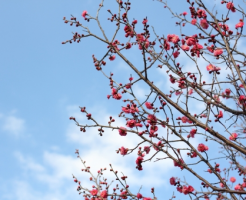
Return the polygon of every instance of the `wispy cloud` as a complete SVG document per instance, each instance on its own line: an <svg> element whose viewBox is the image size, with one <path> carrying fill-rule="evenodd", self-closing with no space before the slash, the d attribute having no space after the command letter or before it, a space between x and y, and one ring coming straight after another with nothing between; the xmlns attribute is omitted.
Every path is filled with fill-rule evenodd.
<svg viewBox="0 0 246 200"><path fill-rule="evenodd" d="M25 120L20 118L13 115L10 116L2 117L3 123L2 129L12 135L17 136L18 136L24 131L25 127Z"/></svg>

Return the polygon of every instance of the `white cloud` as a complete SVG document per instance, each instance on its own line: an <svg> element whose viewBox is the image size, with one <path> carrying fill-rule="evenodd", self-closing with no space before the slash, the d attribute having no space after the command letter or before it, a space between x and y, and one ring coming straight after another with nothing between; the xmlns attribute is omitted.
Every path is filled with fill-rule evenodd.
<svg viewBox="0 0 246 200"><path fill-rule="evenodd" d="M2 128L3 128L4 131L6 131L15 136L19 136L23 131L25 128L25 120L22 119L14 116L7 116L9 117L5 117L3 120L4 123Z"/></svg>

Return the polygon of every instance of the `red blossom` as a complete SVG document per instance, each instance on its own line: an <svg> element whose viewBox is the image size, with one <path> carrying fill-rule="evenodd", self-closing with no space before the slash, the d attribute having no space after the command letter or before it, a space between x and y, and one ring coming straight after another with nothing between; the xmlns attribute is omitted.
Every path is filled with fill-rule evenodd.
<svg viewBox="0 0 246 200"><path fill-rule="evenodd" d="M148 109L153 109L153 107L151 103L150 102L146 102L145 105L147 108Z"/></svg>
<svg viewBox="0 0 246 200"><path fill-rule="evenodd" d="M192 25L194 25L198 22L197 21L196 19L192 19L191 22Z"/></svg>
<svg viewBox="0 0 246 200"><path fill-rule="evenodd" d="M236 30L238 28L240 28L244 26L244 22L242 21L241 21L235 25Z"/></svg>
<svg viewBox="0 0 246 200"><path fill-rule="evenodd" d="M86 10L82 12L82 17L85 18L88 12Z"/></svg>
<svg viewBox="0 0 246 200"><path fill-rule="evenodd" d="M236 12L236 10L233 3L232 2L228 2L226 6L227 8L228 9L232 11L232 12Z"/></svg>
<svg viewBox="0 0 246 200"><path fill-rule="evenodd" d="M126 136L127 134L127 129L123 127L120 127L119 132L120 135L122 136Z"/></svg>
<svg viewBox="0 0 246 200"><path fill-rule="evenodd" d="M222 48L218 48L214 50L214 55L217 56L221 55L223 53L223 49Z"/></svg>
<svg viewBox="0 0 246 200"><path fill-rule="evenodd" d="M134 120L128 120L127 123L127 127L132 128L136 126L136 121Z"/></svg>
<svg viewBox="0 0 246 200"><path fill-rule="evenodd" d="M104 190L100 193L100 196L103 198L107 198L108 196L107 192L108 191Z"/></svg>
<svg viewBox="0 0 246 200"><path fill-rule="evenodd" d="M199 152L204 152L208 150L208 147L205 145L201 143L202 144L199 144L197 148Z"/></svg>
<svg viewBox="0 0 246 200"><path fill-rule="evenodd" d="M238 134L236 133L232 133L230 137L228 138L231 140L236 140L238 136Z"/></svg>
<svg viewBox="0 0 246 200"><path fill-rule="evenodd" d="M170 178L170 183L171 185L175 185L176 181L177 180L173 177Z"/></svg>
<svg viewBox="0 0 246 200"><path fill-rule="evenodd" d="M235 177L231 177L230 180L233 184L236 180L236 178Z"/></svg>
<svg viewBox="0 0 246 200"><path fill-rule="evenodd" d="M180 41L179 36L178 36L174 34L170 34L168 35L167 36L167 41L170 42L174 43L175 44L179 42Z"/></svg>
<svg viewBox="0 0 246 200"><path fill-rule="evenodd" d="M200 19L200 25L203 29L207 29L209 26L209 25L206 19L202 19L201 21Z"/></svg>
<svg viewBox="0 0 246 200"><path fill-rule="evenodd" d="M120 154L122 155L126 155L128 150L129 149L127 149L123 147L121 147L120 150Z"/></svg>
<svg viewBox="0 0 246 200"><path fill-rule="evenodd" d="M95 196L96 194L97 196L98 190L96 189L94 189L90 191L91 195Z"/></svg>
<svg viewBox="0 0 246 200"><path fill-rule="evenodd" d="M111 61L115 60L116 56L115 55L111 55L109 58L110 62Z"/></svg>

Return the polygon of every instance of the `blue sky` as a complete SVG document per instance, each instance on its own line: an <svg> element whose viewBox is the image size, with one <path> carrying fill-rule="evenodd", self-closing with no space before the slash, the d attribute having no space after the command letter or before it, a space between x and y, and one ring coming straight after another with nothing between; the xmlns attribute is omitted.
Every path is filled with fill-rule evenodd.
<svg viewBox="0 0 246 200"><path fill-rule="evenodd" d="M62 19L65 15L68 19L72 13L81 22L89 25L92 30L98 33L95 23L86 23L81 16L82 10L87 10L91 15L95 15L100 1L96 0L53 1L18 1L1 1L0 12L2 23L1 35L0 84L1 99L0 104L0 128L1 138L0 153L2 160L0 164L0 199L12 200L47 199L51 200L76 199L83 198L76 193L76 186L72 179L72 173L82 180L84 184L90 188L89 177L82 174L80 170L82 165L74 153L75 149L79 149L82 157L90 166L96 170L111 163L120 171L124 172L128 177L132 191L137 192L140 186L144 184L144 194L150 196L150 189L153 185L160 196L164 193L170 198L174 189L169 186L170 173L179 175L180 170L172 167L172 162L145 163L143 172L136 171L135 166L136 153L123 158L114 151L124 145L133 146L139 140L131 136L122 139L117 133L109 130L101 138L95 130L89 130L85 133L81 133L74 123L68 120L70 116L74 116L82 122L87 123L85 116L79 112L79 106L86 106L89 112L103 123L107 123L109 115L116 116L121 110L122 103L105 97L110 93L109 82L103 75L95 70L92 60L92 53L100 58L106 50L106 46L90 38L84 40L80 43L61 45L61 42L71 38L71 33L80 30L63 23ZM174 26L175 21L161 4L148 0L141 1L137 0L132 6L132 16L141 21L144 17L148 16L149 23L155 26L156 31L163 34L178 33L179 28ZM131 73L135 79L135 75L118 57L114 62L107 61L105 72L114 72L114 78L126 84ZM101 14L102 24L107 34L111 37L115 26L107 20L109 16L105 9L114 9L114 3L110 0L106 0L105 7ZM135 50L125 53L136 66L141 67L139 51ZM178 13L189 10L179 0L179 7L175 1L170 1L170 5L174 7ZM139 84L135 88L137 96L142 100L148 89ZM160 87L166 88L166 78L157 81ZM158 71L152 77L161 76L166 73ZM118 119L117 126L125 123L122 119ZM109 178L114 176L109 174Z"/></svg>

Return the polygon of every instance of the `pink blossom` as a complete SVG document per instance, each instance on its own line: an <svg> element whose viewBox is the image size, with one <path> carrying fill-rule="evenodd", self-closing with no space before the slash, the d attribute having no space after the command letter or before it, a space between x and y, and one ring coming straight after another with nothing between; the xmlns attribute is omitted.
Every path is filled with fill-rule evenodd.
<svg viewBox="0 0 246 200"><path fill-rule="evenodd" d="M194 138L195 133L196 135L197 130L196 129L192 129L190 132L191 137Z"/></svg>
<svg viewBox="0 0 246 200"><path fill-rule="evenodd" d="M82 12L82 17L84 17L85 18L88 12L86 10Z"/></svg>
<svg viewBox="0 0 246 200"><path fill-rule="evenodd" d="M136 38L137 42L143 42L145 39L143 35L139 34L137 34Z"/></svg>
<svg viewBox="0 0 246 200"><path fill-rule="evenodd" d="M98 190L96 189L94 189L90 191L91 195L95 196L96 194L97 196Z"/></svg>
<svg viewBox="0 0 246 200"><path fill-rule="evenodd" d="M137 106L131 105L130 112L132 113L139 112L139 110Z"/></svg>
<svg viewBox="0 0 246 200"><path fill-rule="evenodd" d="M192 25L194 25L198 22L197 21L196 19L192 19L191 22Z"/></svg>
<svg viewBox="0 0 246 200"><path fill-rule="evenodd" d="M241 188L240 184L238 184L233 188L236 190L241 190Z"/></svg>
<svg viewBox="0 0 246 200"><path fill-rule="evenodd" d="M236 30L238 28L240 28L244 26L244 22L242 21L241 21L235 25Z"/></svg>
<svg viewBox="0 0 246 200"><path fill-rule="evenodd" d="M232 11L232 12L236 12L236 10L233 3L232 2L228 2L226 6L227 8L228 9Z"/></svg>
<svg viewBox="0 0 246 200"><path fill-rule="evenodd" d="M236 180L236 178L235 177L231 177L230 180L233 184Z"/></svg>
<svg viewBox="0 0 246 200"><path fill-rule="evenodd" d="M138 165L142 165L141 164L143 160L143 157L139 156L136 160L136 164Z"/></svg>
<svg viewBox="0 0 246 200"><path fill-rule="evenodd" d="M199 144L197 148L199 152L204 152L208 150L208 147L201 143L202 144Z"/></svg>
<svg viewBox="0 0 246 200"><path fill-rule="evenodd" d="M111 61L115 60L116 56L115 55L111 55L109 58L110 62Z"/></svg>
<svg viewBox="0 0 246 200"><path fill-rule="evenodd" d="M127 191L125 191L121 192L121 195L120 195L122 199L127 199L127 195L126 197L127 193Z"/></svg>
<svg viewBox="0 0 246 200"><path fill-rule="evenodd" d="M149 146L145 146L144 149L144 151L148 154L150 151L150 147Z"/></svg>
<svg viewBox="0 0 246 200"><path fill-rule="evenodd" d="M181 164L185 162L181 159L179 159L178 162L174 161L173 160L174 164L175 167L180 167L182 170L184 168Z"/></svg>
<svg viewBox="0 0 246 200"><path fill-rule="evenodd" d="M196 40L192 37L190 39L189 37L186 41L186 44L189 46L191 46L196 44Z"/></svg>
<svg viewBox="0 0 246 200"><path fill-rule="evenodd" d="M211 64L210 64L206 67L207 71L213 71L215 68L215 66Z"/></svg>
<svg viewBox="0 0 246 200"><path fill-rule="evenodd" d="M133 20L132 24L137 24L137 20Z"/></svg>
<svg viewBox="0 0 246 200"><path fill-rule="evenodd" d="M153 200L149 197L145 197L145 198L142 199L144 200Z"/></svg>
<svg viewBox="0 0 246 200"><path fill-rule="evenodd" d="M107 198L108 196L107 192L108 191L104 190L100 193L100 196L103 198Z"/></svg>
<svg viewBox="0 0 246 200"><path fill-rule="evenodd" d="M193 192L194 190L195 189L191 186L187 186L189 187L186 186L183 186L182 191L185 195Z"/></svg>
<svg viewBox="0 0 246 200"><path fill-rule="evenodd" d="M164 40L164 49L166 50L170 50L170 43L166 40Z"/></svg>
<svg viewBox="0 0 246 200"><path fill-rule="evenodd" d="M130 49L132 47L131 43L127 43L126 45L126 49Z"/></svg>
<svg viewBox="0 0 246 200"><path fill-rule="evenodd" d="M135 127L136 123L136 121L134 120L128 120L127 123L127 127L131 128Z"/></svg>
<svg viewBox="0 0 246 200"><path fill-rule="evenodd" d="M147 18L146 20L145 18L142 23L145 24L148 22Z"/></svg>
<svg viewBox="0 0 246 200"><path fill-rule="evenodd" d="M179 56L180 52L178 50L173 53L174 58L177 58Z"/></svg>
<svg viewBox="0 0 246 200"><path fill-rule="evenodd" d="M153 109L154 108L150 102L146 102L145 105L147 108L148 109Z"/></svg>
<svg viewBox="0 0 246 200"><path fill-rule="evenodd" d="M135 127L136 126L137 127L141 127L144 126L140 123L136 123Z"/></svg>
<svg viewBox="0 0 246 200"><path fill-rule="evenodd" d="M130 108L128 107L122 107L122 111L129 114L130 112Z"/></svg>
<svg viewBox="0 0 246 200"><path fill-rule="evenodd" d="M118 94L113 95L113 98L117 100L119 100L123 97L122 96L120 93L116 93Z"/></svg>
<svg viewBox="0 0 246 200"><path fill-rule="evenodd" d="M188 121L189 119L187 117L183 116L181 119L183 123L189 122Z"/></svg>
<svg viewBox="0 0 246 200"><path fill-rule="evenodd" d="M119 132L120 135L122 136L126 136L127 134L127 129L123 127L120 127Z"/></svg>
<svg viewBox="0 0 246 200"><path fill-rule="evenodd" d="M181 49L185 51L189 51L189 46L185 45L183 45L182 44Z"/></svg>
<svg viewBox="0 0 246 200"><path fill-rule="evenodd" d="M218 116L217 114L217 118L223 118L223 113L220 109Z"/></svg>
<svg viewBox="0 0 246 200"><path fill-rule="evenodd" d="M137 196L138 199L142 199L143 198L142 194L138 193Z"/></svg>
<svg viewBox="0 0 246 200"><path fill-rule="evenodd" d="M124 147L121 147L120 150L120 154L122 155L126 155L128 150L129 149L125 149Z"/></svg>
<svg viewBox="0 0 246 200"><path fill-rule="evenodd" d="M222 183L220 183L220 187L223 188L224 188L224 184Z"/></svg>
<svg viewBox="0 0 246 200"><path fill-rule="evenodd" d="M170 183L171 185L175 185L176 182L174 177L171 177L170 179Z"/></svg>
<svg viewBox="0 0 246 200"><path fill-rule="evenodd" d="M174 34L168 34L167 37L168 42L173 42L175 44L179 42L180 41L179 36L178 36Z"/></svg>
<svg viewBox="0 0 246 200"><path fill-rule="evenodd" d="M200 8L197 12L199 18L204 18L208 15L206 15L206 11L201 9Z"/></svg>
<svg viewBox="0 0 246 200"><path fill-rule="evenodd" d="M148 118L147 122L152 125L155 125L157 121L157 119L155 115L149 114L147 120Z"/></svg>
<svg viewBox="0 0 246 200"><path fill-rule="evenodd" d="M193 94L193 89L189 89L188 93L189 95Z"/></svg>
<svg viewBox="0 0 246 200"><path fill-rule="evenodd" d="M232 133L230 137L228 138L231 140L236 140L238 136L238 134L236 133Z"/></svg>
<svg viewBox="0 0 246 200"><path fill-rule="evenodd" d="M200 19L200 25L203 29L207 29L209 26L209 25L206 19L202 19L201 21Z"/></svg>
<svg viewBox="0 0 246 200"><path fill-rule="evenodd" d="M153 126L153 124L150 128L150 134L152 134L158 131L158 126Z"/></svg>
<svg viewBox="0 0 246 200"><path fill-rule="evenodd" d="M183 16L186 16L187 14L186 10L184 13L183 11Z"/></svg>
<svg viewBox="0 0 246 200"><path fill-rule="evenodd" d="M218 56L222 54L223 53L223 49L222 48L218 48L214 50L214 56Z"/></svg>
<svg viewBox="0 0 246 200"><path fill-rule="evenodd" d="M131 77L130 76L129 81L131 81L135 78Z"/></svg>

